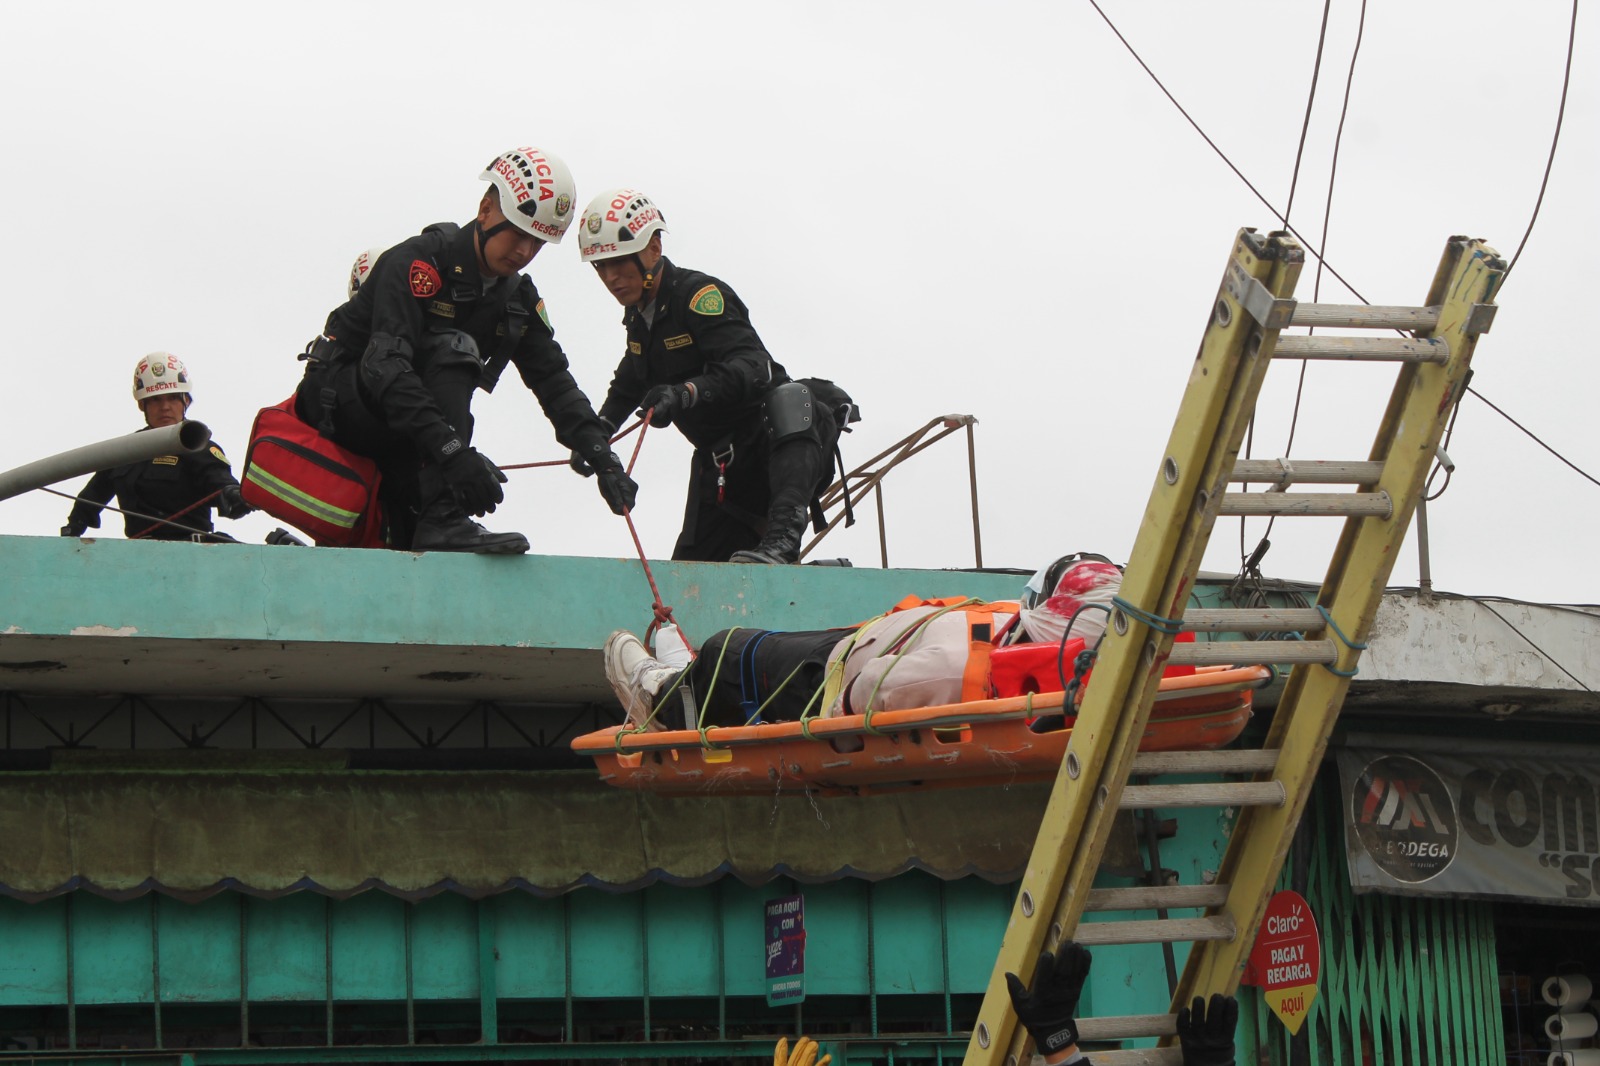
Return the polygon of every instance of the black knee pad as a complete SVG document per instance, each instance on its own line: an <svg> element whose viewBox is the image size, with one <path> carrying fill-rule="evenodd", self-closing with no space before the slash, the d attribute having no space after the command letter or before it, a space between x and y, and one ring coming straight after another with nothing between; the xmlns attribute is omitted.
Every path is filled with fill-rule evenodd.
<svg viewBox="0 0 1600 1066"><path fill-rule="evenodd" d="M418 371L465 368L476 374L481 372L483 363L478 344L470 334L457 330L425 333L418 343L416 360Z"/></svg>
<svg viewBox="0 0 1600 1066"><path fill-rule="evenodd" d="M792 381L779 386L767 394L762 406L762 417L769 444L774 447L789 440L805 437L822 447L817 405L811 389L807 385Z"/></svg>

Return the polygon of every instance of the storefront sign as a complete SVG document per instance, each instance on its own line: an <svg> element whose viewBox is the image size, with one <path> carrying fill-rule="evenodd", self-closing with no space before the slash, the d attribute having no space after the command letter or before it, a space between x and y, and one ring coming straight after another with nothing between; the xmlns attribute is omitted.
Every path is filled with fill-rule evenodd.
<svg viewBox="0 0 1600 1066"><path fill-rule="evenodd" d="M1370 746L1353 746L1337 752L1352 887L1401 894L1522 899L1579 906L1600 906L1600 753L1593 749L1528 746L1452 744L1449 751L1430 749L1427 742L1405 740Z"/></svg>
<svg viewBox="0 0 1600 1066"><path fill-rule="evenodd" d="M1319 930L1309 906L1301 894L1291 891L1279 891L1269 901L1242 979L1243 983L1262 987L1264 1000L1293 1035L1299 1031L1316 996L1321 967Z"/></svg>
<svg viewBox="0 0 1600 1066"><path fill-rule="evenodd" d="M804 961L805 939L803 898L800 894L770 900L765 903L765 925L767 1000L769 1006L797 1003L804 1000Z"/></svg>

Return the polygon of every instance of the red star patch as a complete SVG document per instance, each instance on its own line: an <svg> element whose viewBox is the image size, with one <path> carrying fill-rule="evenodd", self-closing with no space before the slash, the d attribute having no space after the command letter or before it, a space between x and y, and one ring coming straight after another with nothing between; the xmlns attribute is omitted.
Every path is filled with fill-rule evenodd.
<svg viewBox="0 0 1600 1066"><path fill-rule="evenodd" d="M435 267L427 261L418 259L413 261L409 269L409 282L412 295L418 297L429 297L436 293L441 285L441 279Z"/></svg>

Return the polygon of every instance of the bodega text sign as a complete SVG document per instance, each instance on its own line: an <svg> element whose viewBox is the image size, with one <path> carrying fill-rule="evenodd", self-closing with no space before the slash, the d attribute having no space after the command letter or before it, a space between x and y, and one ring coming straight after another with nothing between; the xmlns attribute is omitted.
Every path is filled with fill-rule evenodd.
<svg viewBox="0 0 1600 1066"><path fill-rule="evenodd" d="M1255 941L1243 979L1244 983L1259 986L1268 1005L1293 1035L1299 1031L1316 996L1321 967L1319 930L1306 900L1296 891L1279 891L1269 902Z"/></svg>

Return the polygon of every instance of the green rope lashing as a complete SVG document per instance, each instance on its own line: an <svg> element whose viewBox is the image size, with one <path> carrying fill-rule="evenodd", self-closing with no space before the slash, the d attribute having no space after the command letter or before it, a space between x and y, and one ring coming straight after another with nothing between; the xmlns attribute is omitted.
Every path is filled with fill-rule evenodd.
<svg viewBox="0 0 1600 1066"><path fill-rule="evenodd" d="M1323 619L1327 626L1347 648L1358 653L1367 649L1369 644L1353 642L1342 631L1325 606L1318 604L1316 609ZM1347 678L1352 678L1358 674L1359 666L1355 666L1347 671L1339 669L1330 664L1322 664L1328 671L1336 676Z"/></svg>
<svg viewBox="0 0 1600 1066"><path fill-rule="evenodd" d="M1123 612L1138 621L1164 634L1175 635L1181 632L1181 619L1165 618L1142 610L1120 596L1114 596L1113 603Z"/></svg>

